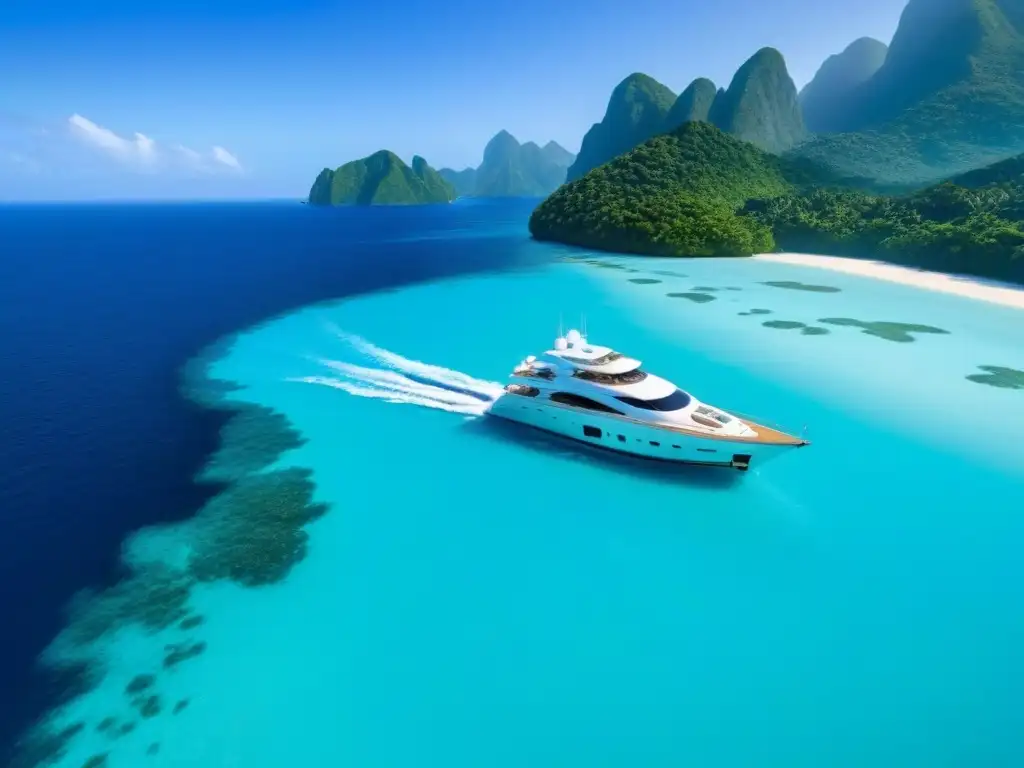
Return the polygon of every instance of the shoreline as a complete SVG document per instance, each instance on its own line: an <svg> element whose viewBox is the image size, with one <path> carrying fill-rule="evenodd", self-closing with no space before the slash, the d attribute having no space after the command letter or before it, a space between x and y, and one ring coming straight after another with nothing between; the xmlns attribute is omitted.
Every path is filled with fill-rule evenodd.
<svg viewBox="0 0 1024 768"><path fill-rule="evenodd" d="M763 261L817 268L896 283L1024 310L1024 286L1018 288L1002 284L986 284L983 279L915 269L873 260L864 260L846 257L793 253L756 254L752 258Z"/></svg>

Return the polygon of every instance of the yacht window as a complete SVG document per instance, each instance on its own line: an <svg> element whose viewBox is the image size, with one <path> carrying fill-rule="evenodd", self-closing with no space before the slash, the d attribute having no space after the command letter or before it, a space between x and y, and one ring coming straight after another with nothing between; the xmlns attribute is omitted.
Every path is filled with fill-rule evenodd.
<svg viewBox="0 0 1024 768"><path fill-rule="evenodd" d="M505 390L509 393L529 397L536 397L539 393L539 389L534 387L520 384L510 384L505 387Z"/></svg>
<svg viewBox="0 0 1024 768"><path fill-rule="evenodd" d="M514 372L514 375L528 377L536 377L550 380L554 378L554 371L549 368L533 368Z"/></svg>
<svg viewBox="0 0 1024 768"><path fill-rule="evenodd" d="M637 370L616 374L607 374L584 370L578 370L574 371L573 376L579 379L612 386L638 383L647 378L647 373L638 369Z"/></svg>
<svg viewBox="0 0 1024 768"><path fill-rule="evenodd" d="M621 414L621 412L609 406L591 399L570 393L556 392L551 395L550 399L554 402L590 410L610 413Z"/></svg>
<svg viewBox="0 0 1024 768"><path fill-rule="evenodd" d="M680 410L690 403L691 397L685 392L677 388L673 393L665 397L652 400L645 400L637 398L624 396L618 396L615 398L629 405L639 408L653 411L668 412Z"/></svg>

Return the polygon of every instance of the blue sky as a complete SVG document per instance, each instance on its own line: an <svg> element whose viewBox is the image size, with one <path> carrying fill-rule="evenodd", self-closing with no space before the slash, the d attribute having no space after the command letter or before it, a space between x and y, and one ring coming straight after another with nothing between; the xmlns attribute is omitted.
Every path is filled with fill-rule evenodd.
<svg viewBox="0 0 1024 768"><path fill-rule="evenodd" d="M387 147L407 159L421 153L434 167L477 165L485 142L503 128L522 140L555 140L575 152L586 129L601 117L613 86L632 71L648 73L678 91L699 75L725 86L738 66L758 48L768 45L781 49L799 88L812 76L823 59L864 34L889 42L905 2L898 0L520 0L514 4L491 0L375 0L60 0L0 3L0 199L303 197L317 171Z"/></svg>

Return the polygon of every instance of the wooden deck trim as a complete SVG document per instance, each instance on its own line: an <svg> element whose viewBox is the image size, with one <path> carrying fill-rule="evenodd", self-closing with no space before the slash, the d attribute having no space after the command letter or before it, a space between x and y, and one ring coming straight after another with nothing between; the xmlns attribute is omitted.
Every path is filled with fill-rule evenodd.
<svg viewBox="0 0 1024 768"><path fill-rule="evenodd" d="M803 446L809 444L808 440L750 421L744 421L747 426L756 431L759 435L755 438L748 438L752 442L777 445Z"/></svg>
<svg viewBox="0 0 1024 768"><path fill-rule="evenodd" d="M595 411L546 400L544 405L571 410L576 413L601 415L640 425L700 438L727 442L798 447L810 444L808 440L760 424L747 419L739 419L756 432L756 436L730 435L672 425L642 421L625 415L600 411Z"/></svg>
<svg viewBox="0 0 1024 768"><path fill-rule="evenodd" d="M806 440L754 422L744 420L743 423L756 432L755 436L739 435L730 435L688 428L675 425L653 424L642 422L625 417L627 421L632 421L654 427L702 438L731 442L791 446L802 446L810 443Z"/></svg>

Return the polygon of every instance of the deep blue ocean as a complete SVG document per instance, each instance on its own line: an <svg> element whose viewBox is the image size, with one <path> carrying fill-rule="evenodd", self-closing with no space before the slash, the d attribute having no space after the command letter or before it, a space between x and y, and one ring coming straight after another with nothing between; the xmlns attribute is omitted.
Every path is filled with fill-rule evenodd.
<svg viewBox="0 0 1024 768"><path fill-rule="evenodd" d="M1024 396L1001 371L1024 370L1017 309L818 268L753 259L654 259L589 253L529 240L529 199L423 207L322 210L291 203L0 207L0 532L3 614L14 629L0 634L4 734L37 750L25 765L193 768L353 765L365 768L677 768L915 768L1024 766L1023 656ZM713 404L806 432L813 444L745 473L648 465L499 422L485 414L516 362L550 347L557 332L585 316L590 340L619 350ZM92 683L59 702L60 685L31 670L39 657L44 666L87 667Z"/></svg>
<svg viewBox="0 0 1024 768"><path fill-rule="evenodd" d="M119 575L119 551L126 534L143 526L190 516L210 493L190 480L216 445L222 415L197 408L179 396L178 370L194 353L217 338L296 306L420 280L510 266L529 258L516 238L501 237L504 229L520 231L535 201L505 201L495 204L360 211L317 211L295 203L0 205L0 485L0 614L14 631L0 632L0 744L7 744L39 714L60 688L32 671L35 658L63 625L61 608L78 589L109 583ZM483 249L476 240L402 240L426 231L462 230L475 226L495 233Z"/></svg>

